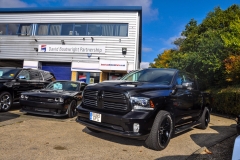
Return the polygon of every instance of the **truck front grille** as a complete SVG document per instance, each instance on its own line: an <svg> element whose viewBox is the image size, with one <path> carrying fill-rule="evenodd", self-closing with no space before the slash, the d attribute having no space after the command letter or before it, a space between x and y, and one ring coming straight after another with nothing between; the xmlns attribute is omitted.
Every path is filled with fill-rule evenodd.
<svg viewBox="0 0 240 160"><path fill-rule="evenodd" d="M111 110L121 111L125 111L128 110L127 100L125 95L122 93L106 91L100 91L86 90L85 89L83 97L84 95L83 104L87 107L96 107L100 109Z"/></svg>

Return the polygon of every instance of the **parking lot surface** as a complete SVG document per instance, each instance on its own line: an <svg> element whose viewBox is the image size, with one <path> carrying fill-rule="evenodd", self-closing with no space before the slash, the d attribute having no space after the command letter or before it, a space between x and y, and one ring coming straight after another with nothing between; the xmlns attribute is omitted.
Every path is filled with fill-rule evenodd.
<svg viewBox="0 0 240 160"><path fill-rule="evenodd" d="M165 150L161 151L156 151L146 148L144 141L142 141L120 137L103 133L94 133L90 131L82 125L75 122L75 118L70 119L66 118L58 118L26 114L19 112L19 108L18 107L8 112L0 112L0 155L0 159L10 160L15 159L70 159L77 159L75 160L84 159L142 159L176 160L191 159L191 155L203 147L209 147L223 140L236 134L236 123L234 120L212 115L208 129L202 130L195 128L173 137Z"/></svg>

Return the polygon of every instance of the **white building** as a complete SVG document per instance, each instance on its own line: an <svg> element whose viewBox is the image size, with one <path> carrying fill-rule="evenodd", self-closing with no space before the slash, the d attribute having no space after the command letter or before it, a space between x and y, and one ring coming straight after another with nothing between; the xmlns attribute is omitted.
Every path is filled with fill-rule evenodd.
<svg viewBox="0 0 240 160"><path fill-rule="evenodd" d="M104 80L115 79L124 75L129 71L139 69L141 60L142 8L137 6L126 6L122 7L86 7L64 8L46 8L42 9L34 8L0 8L0 66L9 66L39 68L53 72L57 79L78 80L86 81L88 83L96 83Z"/></svg>

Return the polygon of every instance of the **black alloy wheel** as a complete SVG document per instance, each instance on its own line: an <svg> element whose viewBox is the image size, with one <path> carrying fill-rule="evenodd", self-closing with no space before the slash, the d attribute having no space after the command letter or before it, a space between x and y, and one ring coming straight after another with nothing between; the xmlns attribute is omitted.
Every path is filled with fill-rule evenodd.
<svg viewBox="0 0 240 160"><path fill-rule="evenodd" d="M169 143L170 140L173 133L173 123L172 118L169 112L162 110L161 112L160 110L155 118L151 131L148 137L145 142L148 147L154 150L160 151L161 150L165 149Z"/></svg>
<svg viewBox="0 0 240 160"><path fill-rule="evenodd" d="M210 113L208 108L206 107L205 107L203 112L199 120L200 124L201 123L198 127L197 125L197 128L202 129L206 129L207 128L210 121Z"/></svg>
<svg viewBox="0 0 240 160"><path fill-rule="evenodd" d="M171 129L170 124L171 123L169 118L167 116L162 122L158 131L159 136L158 141L163 147L167 142L168 144L169 136L170 138L170 133Z"/></svg>
<svg viewBox="0 0 240 160"><path fill-rule="evenodd" d="M7 111L11 108L12 104L12 97L10 93L8 92L4 92L0 94L0 110L3 111Z"/></svg>

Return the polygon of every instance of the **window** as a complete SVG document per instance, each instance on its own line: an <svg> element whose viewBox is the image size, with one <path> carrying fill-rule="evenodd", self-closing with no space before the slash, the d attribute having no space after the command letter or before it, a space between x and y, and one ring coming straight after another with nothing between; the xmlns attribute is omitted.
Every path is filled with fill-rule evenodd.
<svg viewBox="0 0 240 160"><path fill-rule="evenodd" d="M60 35L61 24L50 24L50 30L49 35Z"/></svg>
<svg viewBox="0 0 240 160"><path fill-rule="evenodd" d="M70 35L70 36L74 35L73 30L73 24L62 24L61 35Z"/></svg>
<svg viewBox="0 0 240 160"><path fill-rule="evenodd" d="M37 27L36 35L46 35L57 36L61 35L76 36L126 36L124 37L128 36L128 24L124 23L120 24L112 23L102 23L104 24L98 23L91 24L85 23L62 23L58 24L38 24ZM27 28L26 27L25 32L22 32L25 34Z"/></svg>
<svg viewBox="0 0 240 160"><path fill-rule="evenodd" d="M179 85L182 85L182 83L190 83L193 89L197 89L197 84L196 86L197 83L195 78L194 77L194 76L184 72L185 73L180 72L177 77L177 82L175 82Z"/></svg>
<svg viewBox="0 0 240 160"><path fill-rule="evenodd" d="M128 34L128 25L126 24L116 24L115 29L114 36L127 36Z"/></svg>
<svg viewBox="0 0 240 160"><path fill-rule="evenodd" d="M88 84L93 83L99 83L100 77L100 73L96 72L97 73L93 72L78 72L78 81L83 82Z"/></svg>
<svg viewBox="0 0 240 160"><path fill-rule="evenodd" d="M29 71L30 75L30 79L32 80L41 80L43 79L39 76L41 76L39 72L40 71L35 70L31 70ZM40 78L41 78L42 79L40 79Z"/></svg>
<svg viewBox="0 0 240 160"><path fill-rule="evenodd" d="M5 68L1 68L0 66L0 79L13 79L19 71L19 69Z"/></svg>
<svg viewBox="0 0 240 160"><path fill-rule="evenodd" d="M7 33L6 34L7 28L7 24L0 24L0 35L6 35Z"/></svg>
<svg viewBox="0 0 240 160"><path fill-rule="evenodd" d="M19 35L17 34L18 32L19 24L0 24L0 35Z"/></svg>
<svg viewBox="0 0 240 160"><path fill-rule="evenodd" d="M88 35L91 36L101 36L102 34L101 25L99 24L89 24L88 27Z"/></svg>
<svg viewBox="0 0 240 160"><path fill-rule="evenodd" d="M75 26L74 35L79 36L85 36L87 32L87 24L75 24Z"/></svg>
<svg viewBox="0 0 240 160"><path fill-rule="evenodd" d="M31 35L32 29L32 24L20 24L19 30L18 33L23 36Z"/></svg>
<svg viewBox="0 0 240 160"><path fill-rule="evenodd" d="M49 25L47 24L39 24L38 27L37 31L37 35L48 35Z"/></svg>
<svg viewBox="0 0 240 160"><path fill-rule="evenodd" d="M50 81L50 82L55 80L55 78L53 74L46 71L41 71L43 77L45 81Z"/></svg>
<svg viewBox="0 0 240 160"><path fill-rule="evenodd" d="M19 73L18 77L19 79L30 80L30 78L29 71L27 70L23 70Z"/></svg>
<svg viewBox="0 0 240 160"><path fill-rule="evenodd" d="M7 34L10 35L17 35L18 27L19 29L19 24L8 24L8 30Z"/></svg>
<svg viewBox="0 0 240 160"><path fill-rule="evenodd" d="M113 24L102 24L102 36L114 36L114 29L115 25Z"/></svg>

